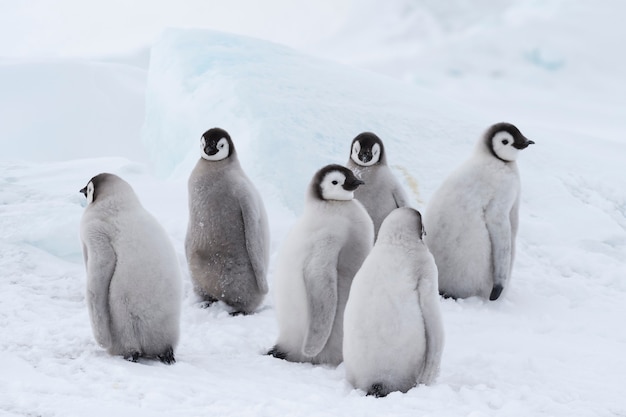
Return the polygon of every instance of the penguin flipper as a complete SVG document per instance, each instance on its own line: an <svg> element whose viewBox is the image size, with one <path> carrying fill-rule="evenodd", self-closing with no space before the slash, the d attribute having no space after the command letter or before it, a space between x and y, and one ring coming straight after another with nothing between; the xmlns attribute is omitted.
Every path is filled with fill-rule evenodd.
<svg viewBox="0 0 626 417"><path fill-rule="evenodd" d="M397 209L398 208L404 207L408 207L410 206L408 198L404 190L400 184L396 184L396 185L392 191L392 196L394 200Z"/></svg>
<svg viewBox="0 0 626 417"><path fill-rule="evenodd" d="M309 357L313 357L320 353L326 344L331 333L333 323L335 318L337 306L337 259L339 251L333 239L324 239L316 244L304 265L304 282L306 290L309 315L309 321L303 346L303 353Z"/></svg>
<svg viewBox="0 0 626 417"><path fill-rule="evenodd" d="M426 338L426 349L424 363L418 383L430 384L435 380L439 373L444 341L444 335L443 322L440 309L438 287L438 277L436 268L425 271L418 283L417 293L419 305L424 323L425 334Z"/></svg>
<svg viewBox="0 0 626 417"><path fill-rule="evenodd" d="M87 273L87 303L95 338L98 343L104 347L111 347L112 341L110 322L109 297L109 289L112 278L114 274L117 261L117 257L108 237L103 233L91 233L89 242L84 242Z"/></svg>
<svg viewBox="0 0 626 417"><path fill-rule="evenodd" d="M245 239L246 247L260 293L264 294L268 293L269 289L267 281L267 268L269 261L269 234L267 217L263 207L260 207L251 200L252 196L250 196L246 199L242 199L240 204L243 218Z"/></svg>
<svg viewBox="0 0 626 417"><path fill-rule="evenodd" d="M493 273L492 292L490 296L491 301L499 297L501 291L505 287L510 275L513 258L512 254L513 248L512 225L508 216L503 216L497 201L493 201L487 206L485 214L487 228L491 245L491 257L493 264Z"/></svg>
<svg viewBox="0 0 626 417"><path fill-rule="evenodd" d="M498 299L500 296L503 290L503 289L502 285L497 284L495 285L494 285L489 297L489 300L493 301Z"/></svg>

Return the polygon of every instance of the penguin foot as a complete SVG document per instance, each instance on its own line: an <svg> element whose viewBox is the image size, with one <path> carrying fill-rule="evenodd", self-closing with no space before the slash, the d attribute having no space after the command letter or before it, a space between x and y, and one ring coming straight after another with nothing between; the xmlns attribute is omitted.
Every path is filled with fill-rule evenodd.
<svg viewBox="0 0 626 417"><path fill-rule="evenodd" d="M367 393L367 396L373 396L377 398L384 397L388 394L382 383L374 383L370 388Z"/></svg>
<svg viewBox="0 0 626 417"><path fill-rule="evenodd" d="M287 354L284 352L280 350L279 350L277 346L274 346L273 348L268 351L266 355L272 356L278 359L286 360Z"/></svg>
<svg viewBox="0 0 626 417"><path fill-rule="evenodd" d="M445 299L451 299L456 300L457 298L457 297L452 295L445 292L440 292L440 295Z"/></svg>
<svg viewBox="0 0 626 417"><path fill-rule="evenodd" d="M200 304L200 308L205 309L209 308L210 307L219 300L211 298L205 298Z"/></svg>
<svg viewBox="0 0 626 417"><path fill-rule="evenodd" d="M176 361L174 355L173 348L169 347L165 352L159 355L157 355L157 358L163 363L169 365L174 364Z"/></svg>
<svg viewBox="0 0 626 417"><path fill-rule="evenodd" d="M136 352L129 353L131 354L124 355L124 359L131 362L136 363L137 363L140 356L141 356L140 352L134 351Z"/></svg>
<svg viewBox="0 0 626 417"><path fill-rule="evenodd" d="M489 297L489 300L493 301L498 299L500 296L503 290L503 286L499 284L495 284L497 285L494 285L491 293Z"/></svg>
<svg viewBox="0 0 626 417"><path fill-rule="evenodd" d="M249 315L250 313L243 311L234 311L229 313L230 316L234 317L242 315L245 316Z"/></svg>

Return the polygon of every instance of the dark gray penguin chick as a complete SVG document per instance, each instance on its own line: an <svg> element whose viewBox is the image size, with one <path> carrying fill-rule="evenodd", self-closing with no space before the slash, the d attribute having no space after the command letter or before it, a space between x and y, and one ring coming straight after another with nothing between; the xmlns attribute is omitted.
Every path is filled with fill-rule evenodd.
<svg viewBox="0 0 626 417"><path fill-rule="evenodd" d="M492 300L499 298L509 281L514 260L520 197L520 179L516 162L519 152L535 142L528 139L511 123L497 123L490 127L479 140L472 156L452 173L435 192L428 204L425 213L425 224L429 225L426 241L438 267L439 275L439 290L442 295L454 298L464 298L478 296Z"/></svg>
<svg viewBox="0 0 626 417"><path fill-rule="evenodd" d="M383 221L390 212L396 208L409 206L408 198L403 188L387 164L386 152L382 140L372 132L364 132L354 138L351 145L351 153L347 165L354 173L366 183L367 187L361 187L355 191L355 198L363 204L373 220L376 236Z"/></svg>
<svg viewBox="0 0 626 417"><path fill-rule="evenodd" d="M231 137L225 130L212 127L201 136L201 157L192 172L188 181L189 203L189 220L185 243L187 260L196 293L210 303L220 300L233 308L232 314L248 314L255 311L268 291L267 276L270 244L268 220L262 199L251 181L241 168Z"/></svg>
<svg viewBox="0 0 626 417"><path fill-rule="evenodd" d="M87 275L87 305L96 341L112 355L121 355L130 360L137 361L139 357L155 357L168 364L175 362L174 351L179 338L180 317L182 296L182 282L177 257L173 247L166 233L154 217L142 207L138 198L129 184L121 178L113 174L103 173L92 178L81 191L86 197L88 204L81 219L80 234Z"/></svg>
<svg viewBox="0 0 626 417"><path fill-rule="evenodd" d="M279 328L279 335L276 344L269 354L289 361L319 363L337 365L342 361L343 315L352 280L373 245L374 238L372 221L361 203L354 199L354 192L362 183L349 168L338 165L328 165L317 172L310 183L303 213L289 233L278 256L275 276L274 299Z"/></svg>

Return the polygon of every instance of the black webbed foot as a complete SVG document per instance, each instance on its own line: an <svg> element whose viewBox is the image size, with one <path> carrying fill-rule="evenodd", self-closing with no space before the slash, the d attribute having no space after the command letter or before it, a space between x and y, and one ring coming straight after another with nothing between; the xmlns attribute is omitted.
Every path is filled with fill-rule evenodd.
<svg viewBox="0 0 626 417"><path fill-rule="evenodd" d="M500 296L503 290L503 286L499 284L495 284L497 285L494 285L491 293L489 297L489 300L493 301L498 299Z"/></svg>
<svg viewBox="0 0 626 417"><path fill-rule="evenodd" d="M274 346L273 348L268 351L266 355L272 356L278 359L286 360L287 354L284 352L280 350L279 350L277 346Z"/></svg>
<svg viewBox="0 0 626 417"><path fill-rule="evenodd" d="M140 356L141 356L140 352L135 351L130 354L125 355L124 358L126 360L135 363L137 363Z"/></svg>
<svg viewBox="0 0 626 417"><path fill-rule="evenodd" d="M174 356L174 352L172 347L169 347L165 352L159 355L157 355L157 358L163 363L169 365L174 364L176 361Z"/></svg>
<svg viewBox="0 0 626 417"><path fill-rule="evenodd" d="M457 298L456 296L449 294L445 292L440 292L440 295L445 299L451 299L456 300Z"/></svg>
<svg viewBox="0 0 626 417"><path fill-rule="evenodd" d="M200 304L200 308L205 309L209 308L210 307L219 300L213 298L207 297L206 296Z"/></svg>
<svg viewBox="0 0 626 417"><path fill-rule="evenodd" d="M368 396L373 396L377 398L384 397L388 394L382 383L374 383L370 388L367 393Z"/></svg>

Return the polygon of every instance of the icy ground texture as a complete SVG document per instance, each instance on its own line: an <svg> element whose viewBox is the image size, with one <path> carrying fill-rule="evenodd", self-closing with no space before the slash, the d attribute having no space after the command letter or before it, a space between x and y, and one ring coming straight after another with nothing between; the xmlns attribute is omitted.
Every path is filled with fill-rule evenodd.
<svg viewBox="0 0 626 417"><path fill-rule="evenodd" d="M283 236L299 212L305 185L319 165L347 160L350 139L361 130L376 130L388 146L390 163L407 184L417 184L410 192L420 210L446 174L472 151L477 136L495 117L478 104L471 89L466 100L472 108L450 103L434 84L417 88L383 77L309 57L277 45L213 32L169 31L156 43L148 83L144 140L154 165L139 164L132 152L131 134L109 135L106 144L126 158L84 159L92 154L66 154L95 137L69 133L93 105L121 126L131 132L138 121L122 119L116 111L129 102L128 111L138 111L137 92L145 88L145 79L123 65L98 66L102 79L119 80L120 74L135 73L109 89L112 108L70 94L72 83L58 93L51 81L31 90L45 114L58 113L60 129L26 136L17 128L7 140L14 156L0 158L0 344L4 364L0 376L0 413L7 415L62 416L185 416L208 415L233 416L383 416L625 416L626 334L626 178L623 173L626 145L621 125L601 124L594 131L588 103L597 107L592 116L618 111L613 100L569 102L567 124L553 118L556 100L515 82L506 82L507 94L533 105L507 107L507 118L538 143L524 152L519 159L523 193L517 259L509 292L503 300L489 304L476 299L441 302L446 338L441 374L435 384L378 400L348 386L342 369L287 363L263 355L278 335L271 296L257 315L230 318L224 305L201 309L191 290L182 252L187 216L185 180L197 156L199 135L207 128L217 124L231 131L245 169L264 192L272 229L272 263ZM173 367L151 362L132 364L108 355L93 341L84 299L84 275L78 238L78 225L85 201L78 192L96 172L113 171L131 182L145 206L162 222L174 242L186 278L181 341ZM78 62L58 71L45 63L33 67L42 74L34 78L14 67L10 80L29 87L40 77L88 80L91 66ZM574 91L582 84L578 73L565 65L552 74ZM494 84L479 77L469 83L489 92ZM23 116L33 107L25 106L17 116L27 125L40 119ZM11 108L2 95L2 110ZM603 27L596 22L591 36Z"/></svg>

